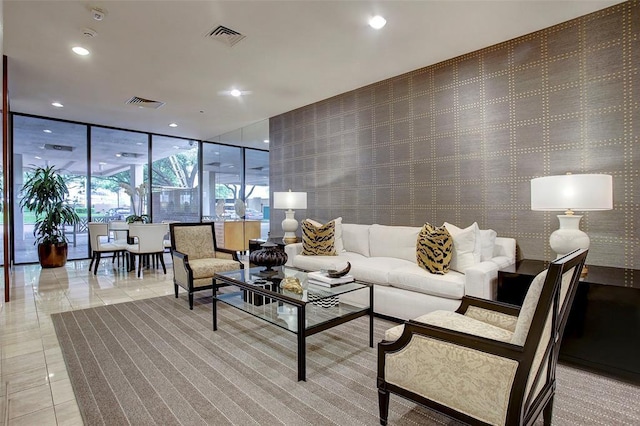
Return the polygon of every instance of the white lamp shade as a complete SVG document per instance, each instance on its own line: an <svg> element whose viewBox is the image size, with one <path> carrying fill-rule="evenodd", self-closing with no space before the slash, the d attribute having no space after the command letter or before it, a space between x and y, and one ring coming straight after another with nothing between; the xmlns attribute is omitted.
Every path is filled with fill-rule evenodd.
<svg viewBox="0 0 640 426"><path fill-rule="evenodd" d="M584 211L609 210L613 209L612 188L612 176L603 174L569 174L565 175L550 176L531 179L531 209L539 211L560 211L571 210Z"/></svg>
<svg viewBox="0 0 640 426"><path fill-rule="evenodd" d="M293 209L291 210L306 209L307 207L307 192L293 192L290 191L286 192L273 192L273 208L276 209Z"/></svg>

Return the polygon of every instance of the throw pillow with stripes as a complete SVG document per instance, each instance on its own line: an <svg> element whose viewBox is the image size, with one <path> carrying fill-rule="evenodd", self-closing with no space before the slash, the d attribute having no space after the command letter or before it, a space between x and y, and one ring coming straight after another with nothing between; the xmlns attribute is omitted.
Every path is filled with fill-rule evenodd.
<svg viewBox="0 0 640 426"><path fill-rule="evenodd" d="M335 223L333 220L321 226L316 226L308 219L303 221L301 227L302 229L303 255L330 256L335 256Z"/></svg>
<svg viewBox="0 0 640 426"><path fill-rule="evenodd" d="M443 275L449 271L452 255L453 240L449 232L444 226L440 227L436 227L426 222L418 235L416 247L417 264L431 273Z"/></svg>

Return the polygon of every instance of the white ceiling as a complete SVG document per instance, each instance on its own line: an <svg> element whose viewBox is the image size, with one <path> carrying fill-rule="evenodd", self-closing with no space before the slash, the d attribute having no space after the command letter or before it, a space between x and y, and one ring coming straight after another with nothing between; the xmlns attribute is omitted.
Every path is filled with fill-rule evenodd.
<svg viewBox="0 0 640 426"><path fill-rule="evenodd" d="M4 53L8 56L11 111L205 140L267 118L323 99L553 25L620 2L583 0L563 1L262 1L26 1L4 0ZM220 24L244 34L246 38L231 48L204 35ZM159 109L141 109L124 103L134 95L167 103ZM367 19L374 14L384 14L388 23L381 31L368 28ZM240 98L218 95L232 87L253 92ZM90 56L80 57L70 51L74 45L81 45L92 51ZM93 20L91 7L101 7L107 14L102 21ZM98 32L95 38L84 38L83 29L88 27ZM262 140L244 143L264 150ZM51 107L53 101L64 103L64 108ZM170 122L179 123L177 128L167 127Z"/></svg>

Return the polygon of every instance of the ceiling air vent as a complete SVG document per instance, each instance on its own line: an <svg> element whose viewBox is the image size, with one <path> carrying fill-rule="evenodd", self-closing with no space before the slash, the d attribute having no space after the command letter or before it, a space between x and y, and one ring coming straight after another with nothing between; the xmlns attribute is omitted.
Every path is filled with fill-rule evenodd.
<svg viewBox="0 0 640 426"><path fill-rule="evenodd" d="M246 37L238 32L228 28L220 25L215 28L207 33L206 37L214 39L220 41L225 44L231 47L239 42Z"/></svg>
<svg viewBox="0 0 640 426"><path fill-rule="evenodd" d="M45 143L44 148L48 150L53 150L60 151L71 152L75 149L71 146L60 145L56 144L46 144Z"/></svg>
<svg viewBox="0 0 640 426"><path fill-rule="evenodd" d="M135 96L132 97L124 103L136 106L140 108L146 108L157 109L166 104L163 102L151 100Z"/></svg>

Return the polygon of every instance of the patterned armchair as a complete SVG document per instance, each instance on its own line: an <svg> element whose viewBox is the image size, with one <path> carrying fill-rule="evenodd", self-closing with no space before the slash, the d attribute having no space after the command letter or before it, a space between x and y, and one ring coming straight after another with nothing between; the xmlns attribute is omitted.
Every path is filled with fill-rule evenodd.
<svg viewBox="0 0 640 426"><path fill-rule="evenodd" d="M533 424L542 411L545 425L550 424L555 390L555 373L560 343L582 268L586 258L587 250L578 250L551 263L548 269L537 276L532 283L521 308L514 306L465 296L457 312L436 311L387 330L384 341L378 345L378 383L380 423L386 426L391 392L436 410L444 414L470 424L511 425Z"/></svg>
<svg viewBox="0 0 640 426"><path fill-rule="evenodd" d="M236 252L216 247L214 224L210 223L170 223L171 249L173 262L175 298L178 298L178 285L188 290L189 307L193 310L193 292L202 290L212 289L215 284L214 279L214 273L241 269L245 266L239 261Z"/></svg>

